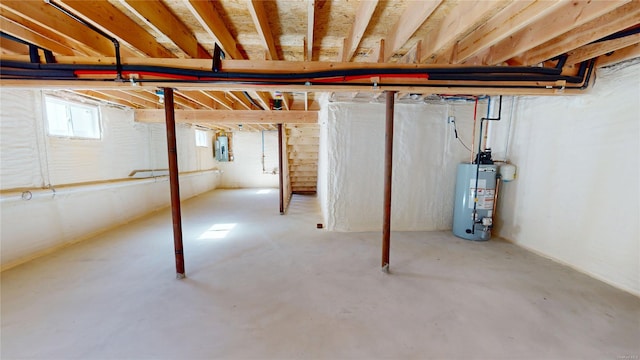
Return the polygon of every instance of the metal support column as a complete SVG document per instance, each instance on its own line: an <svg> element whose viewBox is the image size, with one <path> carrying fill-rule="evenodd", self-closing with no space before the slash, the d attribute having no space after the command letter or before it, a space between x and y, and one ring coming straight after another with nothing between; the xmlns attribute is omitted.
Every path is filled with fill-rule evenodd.
<svg viewBox="0 0 640 360"><path fill-rule="evenodd" d="M283 128L281 123L277 124L278 134L278 150L279 172L279 189L280 203L279 207L281 215L284 215L284 190L283 157Z"/></svg>
<svg viewBox="0 0 640 360"><path fill-rule="evenodd" d="M388 272L389 270L390 246L391 224L391 207L392 173L393 143L394 117L394 103L395 91L386 91L386 114L385 137L385 151L384 174L384 194L383 217L383 229L382 233L383 237L382 248L382 270Z"/></svg>
<svg viewBox="0 0 640 360"><path fill-rule="evenodd" d="M176 276L179 280L185 277L182 235L180 199L179 182L179 175L177 155L176 133L175 124L174 99L172 88L164 88L164 100L167 140L171 202L173 224L174 242L176 266Z"/></svg>

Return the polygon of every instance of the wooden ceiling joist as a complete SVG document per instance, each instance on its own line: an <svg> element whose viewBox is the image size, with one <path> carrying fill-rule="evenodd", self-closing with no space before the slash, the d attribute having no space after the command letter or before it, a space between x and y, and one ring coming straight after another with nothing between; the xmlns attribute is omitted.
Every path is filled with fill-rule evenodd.
<svg viewBox="0 0 640 360"><path fill-rule="evenodd" d="M163 106L156 101L146 100L140 97L135 96L128 92L115 90L100 90L99 92L104 95L109 96L116 99L123 100L130 103L135 105L140 108L156 108Z"/></svg>
<svg viewBox="0 0 640 360"><path fill-rule="evenodd" d="M134 109L140 107L140 106L134 103L111 96L98 91L90 90L74 90L70 92L96 100L103 102L111 103L111 104L129 107Z"/></svg>
<svg viewBox="0 0 640 360"><path fill-rule="evenodd" d="M114 37L142 55L153 57L176 57L173 53L168 50L158 43L156 39L143 28L106 0L94 0L90 1L82 0L57 0L64 6L80 17Z"/></svg>
<svg viewBox="0 0 640 360"><path fill-rule="evenodd" d="M439 26L433 31L428 32L422 40L422 56L419 62L428 63L436 63L438 58L444 56L447 63L452 56L456 42L462 39L490 17L505 2L501 0L483 0L485 1L459 2L441 22Z"/></svg>
<svg viewBox="0 0 640 360"><path fill-rule="evenodd" d="M27 19L18 14L0 6L0 16L36 34L62 46L72 50L72 54L79 56L101 56L98 52L79 42L74 39L61 35ZM45 48L51 50L57 55L59 54L64 56L65 52L60 52L56 53L55 49ZM23 38L23 40L29 40Z"/></svg>
<svg viewBox="0 0 640 360"><path fill-rule="evenodd" d="M74 50L71 48L43 36L39 33L15 23L1 16L0 21L0 26L4 32L30 43L45 49L50 50L58 54L69 55L75 55ZM6 39L2 39L2 43L15 43L14 41Z"/></svg>
<svg viewBox="0 0 640 360"><path fill-rule="evenodd" d="M378 0L359 0L354 21L344 42L341 57L337 61L347 62L350 61L358 47L373 15L378 3Z"/></svg>
<svg viewBox="0 0 640 360"><path fill-rule="evenodd" d="M229 110L234 110L234 102L226 97L224 92L218 91L202 91L202 93L206 96L210 98L219 104L223 107Z"/></svg>
<svg viewBox="0 0 640 360"><path fill-rule="evenodd" d="M248 100L242 91L229 91L227 94L231 97L242 107L248 110L253 110L253 106Z"/></svg>
<svg viewBox="0 0 640 360"><path fill-rule="evenodd" d="M191 101L194 102L207 109L211 109L212 110L217 108L216 102L210 97L206 95L201 91L193 90L189 90L185 91L179 91L179 94Z"/></svg>
<svg viewBox="0 0 640 360"><path fill-rule="evenodd" d="M640 23L640 7L637 0L624 5L606 14L575 28L524 53L522 57L517 58L517 63L523 65L534 65L553 58L572 50L603 38L611 34L627 29Z"/></svg>
<svg viewBox="0 0 640 360"><path fill-rule="evenodd" d="M272 33L271 33L269 21L263 5L263 0L247 0L247 5L257 31L265 49L267 56L267 60L277 60L278 56Z"/></svg>
<svg viewBox="0 0 640 360"><path fill-rule="evenodd" d="M22 54L29 54L29 47L22 43L10 40L4 38L0 38L0 48L3 54L15 54L17 55Z"/></svg>
<svg viewBox="0 0 640 360"><path fill-rule="evenodd" d="M565 65L572 65L609 53L635 44L640 43L640 33L635 34L615 39L589 44L568 52L568 57Z"/></svg>
<svg viewBox="0 0 640 360"><path fill-rule="evenodd" d="M422 1L409 1L407 7L400 18L389 32L385 38L384 51L384 58L386 62L404 45L440 4L443 0L426 0Z"/></svg>
<svg viewBox="0 0 640 360"><path fill-rule="evenodd" d="M195 109L193 110L201 109L203 106L199 104L199 103L188 98L183 95L182 92L174 92L174 103L178 104L188 109Z"/></svg>
<svg viewBox="0 0 640 360"><path fill-rule="evenodd" d="M233 111L223 110L181 110L175 112L176 122L181 123L185 123L236 124L240 123L247 124L262 124L281 123L285 124L308 123L317 123L318 117L317 112L299 111L260 111L238 110ZM141 109L135 111L135 120L141 122L164 122L164 110Z"/></svg>
<svg viewBox="0 0 640 360"><path fill-rule="evenodd" d="M419 63L421 57L422 49L421 51L422 45L422 40L418 40L416 43L403 57L399 59L397 63L404 64Z"/></svg>
<svg viewBox="0 0 640 360"><path fill-rule="evenodd" d="M453 57L456 63L461 63L493 45L505 39L512 34L545 16L569 0L552 1L536 0L519 0L511 3L502 11L485 23L480 26L458 43L456 54ZM439 58L434 62L439 63L445 63L450 59Z"/></svg>
<svg viewBox="0 0 640 360"><path fill-rule="evenodd" d="M315 18L315 14L316 0L307 0L307 33L306 42L305 61L313 61L313 50L314 38Z"/></svg>
<svg viewBox="0 0 640 360"><path fill-rule="evenodd" d="M242 54L238 49L236 41L227 28L224 21L215 9L215 2L212 0L187 0L184 3L191 13L197 20L202 27L212 38L216 40L219 45L225 53L227 57L231 59L242 59L244 58Z"/></svg>
<svg viewBox="0 0 640 360"><path fill-rule="evenodd" d="M105 56L115 56L115 49L113 43L99 34L89 29L78 22L74 21L65 14L42 1L25 1L7 0L0 2L0 7L4 9L12 12L40 26L45 28L49 31L64 37L74 42L77 41L92 49L99 54ZM131 52L123 49L123 56L130 56Z"/></svg>
<svg viewBox="0 0 640 360"><path fill-rule="evenodd" d="M640 44L634 44L634 45L621 49L614 51L612 54L599 57L598 60L597 66L600 67L612 65L620 62L640 57Z"/></svg>
<svg viewBox="0 0 640 360"><path fill-rule="evenodd" d="M629 2L629 0L596 1L576 0L564 4L558 10L520 30L502 41L469 60L472 64L496 65L515 57L521 56L527 51L569 31L574 28L593 20Z"/></svg>
<svg viewBox="0 0 640 360"><path fill-rule="evenodd" d="M199 44L196 38L188 27L177 17L172 12L161 0L120 0L120 3L147 25L152 28L160 35L164 35L169 39L182 51L188 56L192 58L211 58L211 56L205 48Z"/></svg>
<svg viewBox="0 0 640 360"><path fill-rule="evenodd" d="M264 110L271 111L271 107L270 105L271 101L271 97L269 93L268 92L260 91L256 91L251 93L255 95L254 99L262 106Z"/></svg>
<svg viewBox="0 0 640 360"><path fill-rule="evenodd" d="M293 98L291 94L287 92L283 92L285 93L282 93L282 100L284 108L286 111L290 111L292 106Z"/></svg>

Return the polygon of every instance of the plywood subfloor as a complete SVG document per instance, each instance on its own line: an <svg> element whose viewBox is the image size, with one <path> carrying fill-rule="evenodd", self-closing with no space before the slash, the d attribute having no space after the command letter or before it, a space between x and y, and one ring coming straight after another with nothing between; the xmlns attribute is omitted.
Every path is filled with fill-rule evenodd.
<svg viewBox="0 0 640 360"><path fill-rule="evenodd" d="M183 203L187 279L175 280L170 214L167 209L97 237L2 273L1 358L23 358L134 358L280 358L617 358L640 355L640 299L502 241L475 243L457 239L448 232L392 233L391 275L379 271L380 233L335 233L315 229L320 218L314 197L294 196L287 216L279 215L276 189L261 193L257 190L216 190Z"/></svg>

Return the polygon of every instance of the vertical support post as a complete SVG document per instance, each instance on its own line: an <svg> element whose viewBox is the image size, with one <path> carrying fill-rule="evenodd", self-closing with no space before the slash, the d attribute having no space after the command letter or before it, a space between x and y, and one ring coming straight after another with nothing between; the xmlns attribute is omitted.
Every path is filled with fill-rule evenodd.
<svg viewBox="0 0 640 360"><path fill-rule="evenodd" d="M383 229L382 233L383 237L382 248L382 271L389 272L390 245L391 225L391 210L392 170L393 148L394 113L394 101L395 91L386 91L386 114L385 137L385 151L384 174L384 194L383 217Z"/></svg>
<svg viewBox="0 0 640 360"><path fill-rule="evenodd" d="M279 172L279 200L280 198L279 204L280 214L284 216L284 180L283 167L284 169L283 162L283 128L281 123L277 124L278 134L278 150Z"/></svg>
<svg viewBox="0 0 640 360"><path fill-rule="evenodd" d="M179 280L185 277L181 221L180 195L179 186L179 176L177 154L174 103L173 88L164 88L164 99L168 154L169 175L170 183L171 204L172 212L176 270L176 276Z"/></svg>

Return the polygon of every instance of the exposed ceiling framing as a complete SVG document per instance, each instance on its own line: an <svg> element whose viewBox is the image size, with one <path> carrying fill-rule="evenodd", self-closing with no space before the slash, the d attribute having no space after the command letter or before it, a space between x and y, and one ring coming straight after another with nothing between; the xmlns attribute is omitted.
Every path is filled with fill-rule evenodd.
<svg viewBox="0 0 640 360"><path fill-rule="evenodd" d="M216 43L226 56L220 63L223 70L259 73L298 73L344 69L366 69L408 67L429 70L431 66L451 68L503 66L554 67L558 56L563 56L562 75L576 76L582 63L597 59L597 66L609 65L640 56L640 0L496 0L474 1L442 0L335 0L272 0L50 0L119 42L122 64L158 65L211 71ZM249 129L272 129L272 125L254 120L292 122L303 112L317 112L316 92L348 93L354 99L362 92L374 93L363 98L375 99L382 90L398 90L405 96L416 93L422 99L431 94L456 92L474 94L572 94L562 81L487 82L481 79L439 82L429 79L388 79L386 75L350 81L345 77L342 84L284 84L280 86L252 86L238 82L181 82L177 80L132 84L148 75L127 72L123 82L107 81L112 75L104 75L105 81L85 81L81 75L77 81L44 80L36 82L2 75L1 86L27 86L66 89L78 95L155 114L163 106L155 92L158 87L166 86L175 88L178 119L189 119L209 127L231 129L242 123ZM45 54L50 51L58 64L116 64L115 49L112 41L60 11L46 1L3 0L0 4L0 29L4 35L0 42L0 60L34 62L32 50L38 47L39 62L45 63ZM269 115L275 101L282 101L282 114ZM229 120L234 112L239 119Z"/></svg>

